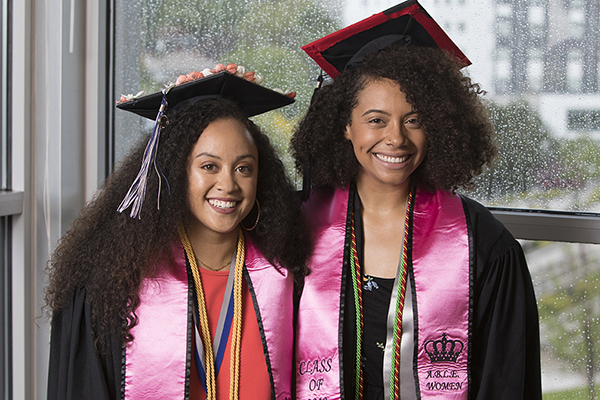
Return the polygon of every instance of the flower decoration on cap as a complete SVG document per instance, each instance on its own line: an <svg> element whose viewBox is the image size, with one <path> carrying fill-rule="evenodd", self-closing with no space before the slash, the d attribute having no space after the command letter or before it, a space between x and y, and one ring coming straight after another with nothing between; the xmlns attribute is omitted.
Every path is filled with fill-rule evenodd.
<svg viewBox="0 0 600 400"><path fill-rule="evenodd" d="M145 95L147 93L143 90L134 95L132 94L126 94L128 95L121 94L119 101L116 103L120 103L137 99Z"/></svg>
<svg viewBox="0 0 600 400"><path fill-rule="evenodd" d="M246 72L243 66L239 66L234 63L231 63L226 66L222 64L218 64L212 69L205 69L200 72L198 71L193 71L186 75L180 75L174 85L177 85L206 77L222 71L226 71L235 76L260 85L263 81L262 77L253 71Z"/></svg>
<svg viewBox="0 0 600 400"><path fill-rule="evenodd" d="M218 64L212 69L205 69L201 71L193 71L186 75L180 75L175 83L175 86L213 75L222 71L226 71L233 75L253 83L260 85L263 83L263 78L254 71L246 71L244 66L238 65L231 63L226 66L222 64ZM296 92L288 89L283 90L278 88L271 89L292 99L296 98Z"/></svg>

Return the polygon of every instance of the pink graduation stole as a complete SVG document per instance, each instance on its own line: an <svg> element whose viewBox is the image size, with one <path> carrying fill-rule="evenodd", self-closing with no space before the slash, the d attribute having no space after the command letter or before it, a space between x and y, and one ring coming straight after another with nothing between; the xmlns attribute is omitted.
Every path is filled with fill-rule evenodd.
<svg viewBox="0 0 600 400"><path fill-rule="evenodd" d="M418 378L417 386L421 399L467 399L468 390L469 326L469 293L470 289L469 242L465 216L461 199L440 191L433 193L417 189L412 224L411 252L413 279L415 287L417 333L414 339L417 343L416 365ZM307 276L299 308L297 332L296 387L298 399L339 399L341 395L340 343L343 328L340 324L340 312L344 246L348 206L348 189L314 193L305 207L314 242L313 255L309 263L311 273Z"/></svg>
<svg viewBox="0 0 600 400"><path fill-rule="evenodd" d="M186 385L186 379L188 354L192 351L188 335L191 325L191 312L189 308L188 293L189 288L184 251L181 243L177 240L172 246L173 262L159 265L157 276L143 281L140 290L140 305L136 311L139 323L131 330L135 340L126 347L124 392L126 399L138 400L151 398L172 399L185 399L189 389ZM264 334L263 341L267 350L266 359L276 399L291 399L291 393L293 318L293 277L286 269L276 268L267 261L246 235L246 268L249 277L248 285L258 306L257 317Z"/></svg>
<svg viewBox="0 0 600 400"><path fill-rule="evenodd" d="M470 287L469 240L462 200L457 196L452 197L448 192L438 191L433 193L423 190L417 190L413 215L412 254L412 261L416 296L418 329L417 366L421 399L467 399L469 375L468 367L469 349L469 300Z"/></svg>
<svg viewBox="0 0 600 400"><path fill-rule="evenodd" d="M340 398L340 357L339 353L340 327L340 294L346 223L346 215L348 207L348 190L337 190L329 192L312 193L309 201L305 206L305 212L313 240L313 254L308 265L311 272L305 279L304 287L298 310L296 359L296 393L299 400L311 399L334 400Z"/></svg>

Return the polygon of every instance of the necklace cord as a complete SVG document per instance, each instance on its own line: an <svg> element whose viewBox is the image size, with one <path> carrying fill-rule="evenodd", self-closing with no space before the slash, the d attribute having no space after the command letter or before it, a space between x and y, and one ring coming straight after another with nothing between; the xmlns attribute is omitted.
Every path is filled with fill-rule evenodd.
<svg viewBox="0 0 600 400"><path fill-rule="evenodd" d="M234 286L234 318L232 338L231 349L231 358L233 362L230 361L230 400L239 399L239 383L240 377L239 373L240 369L241 341L242 297L241 298L242 286L242 278L243 266L245 258L245 246L243 233L240 228L238 234L237 253Z"/></svg>
<svg viewBox="0 0 600 400"><path fill-rule="evenodd" d="M231 264L231 262L229 262L218 268L213 268L201 260L196 256L196 259L204 268L214 272L220 271L222 270Z"/></svg>
<svg viewBox="0 0 600 400"><path fill-rule="evenodd" d="M393 334L393 364L391 369L390 390L392 399L400 399L400 384L399 380L400 372L400 360L403 316L403 310L404 306L407 280L407 259L409 234L410 214L414 196L414 188L410 190L407 200L404 228L403 247L400 265L399 277L400 281L398 287L397 301L394 325Z"/></svg>
<svg viewBox="0 0 600 400"><path fill-rule="evenodd" d="M180 238L190 264L194 281L198 306L199 322L205 357L207 400L216 400L216 389L215 360L209 327L205 298L195 254L185 230L181 225L178 228ZM234 296L234 310L232 340L230 352L230 376L229 399L234 400L239 399L239 375L241 340L241 332L242 300L241 295L243 266L245 258L245 243L243 234L240 228L238 234L236 264L235 263Z"/></svg>
<svg viewBox="0 0 600 400"><path fill-rule="evenodd" d="M362 295L362 274L358 257L356 241L354 211L352 211L351 227L352 247L352 255L350 258L351 273L354 278L353 281L353 286L355 306L356 330L355 375L355 400L362 400L363 394L363 379L362 356L362 337L364 321L363 320Z"/></svg>

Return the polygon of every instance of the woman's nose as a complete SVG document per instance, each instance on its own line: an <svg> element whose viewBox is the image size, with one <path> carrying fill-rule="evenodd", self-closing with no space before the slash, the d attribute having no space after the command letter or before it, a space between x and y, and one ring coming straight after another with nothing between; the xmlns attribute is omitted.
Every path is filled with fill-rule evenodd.
<svg viewBox="0 0 600 400"><path fill-rule="evenodd" d="M386 144L391 146L398 147L404 145L407 139L405 130L403 124L397 123L399 124L391 124L387 132Z"/></svg>
<svg viewBox="0 0 600 400"><path fill-rule="evenodd" d="M217 189L227 193L230 193L236 190L238 186L233 173L224 169L218 175Z"/></svg>

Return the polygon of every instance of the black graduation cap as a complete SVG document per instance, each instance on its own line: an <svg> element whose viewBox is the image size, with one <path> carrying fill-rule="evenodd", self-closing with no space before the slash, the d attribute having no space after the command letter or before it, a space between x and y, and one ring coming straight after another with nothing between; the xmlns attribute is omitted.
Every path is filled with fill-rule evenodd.
<svg viewBox="0 0 600 400"><path fill-rule="evenodd" d="M215 74L178 85L166 90L166 96L167 110L173 110L176 106L214 98L225 98L234 100L239 104L248 117L253 116L294 103L294 100L282 94L254 83L225 71L221 71ZM163 92L160 91L135 99L116 104L119 109L129 111L149 119L155 119L163 101Z"/></svg>
<svg viewBox="0 0 600 400"><path fill-rule="evenodd" d="M304 46L302 48L331 78L335 78L346 68L361 62L366 54L379 50L393 43L399 42L417 46L436 47L445 50L459 59L463 67L472 64L469 60L416 0L410 0L397 5L385 11L374 15Z"/></svg>

